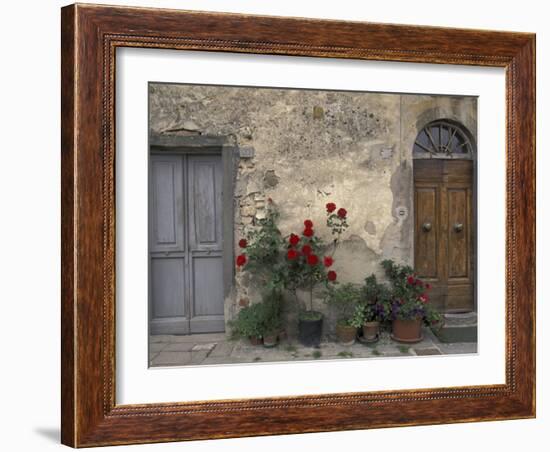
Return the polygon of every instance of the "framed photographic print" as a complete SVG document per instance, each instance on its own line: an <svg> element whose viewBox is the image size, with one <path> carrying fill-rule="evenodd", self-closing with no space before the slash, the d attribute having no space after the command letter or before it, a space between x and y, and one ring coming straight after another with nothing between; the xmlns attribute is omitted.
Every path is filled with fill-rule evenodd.
<svg viewBox="0 0 550 452"><path fill-rule="evenodd" d="M62 9L62 443L77 447L523 418L535 416L535 38L533 34L75 4Z"/></svg>

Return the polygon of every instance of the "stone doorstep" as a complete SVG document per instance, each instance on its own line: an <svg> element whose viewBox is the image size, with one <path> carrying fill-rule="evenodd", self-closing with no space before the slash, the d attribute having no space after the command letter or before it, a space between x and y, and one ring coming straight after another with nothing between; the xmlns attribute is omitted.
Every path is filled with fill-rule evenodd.
<svg viewBox="0 0 550 452"><path fill-rule="evenodd" d="M468 312L466 313L448 313L444 314L445 321L445 325L450 326L473 326L477 325L477 312Z"/></svg>
<svg viewBox="0 0 550 452"><path fill-rule="evenodd" d="M444 314L445 322L444 326L440 329L433 329L434 335L443 343L455 343L459 342L464 343L470 343L477 342L477 312L467 312L469 313L449 314Z"/></svg>
<svg viewBox="0 0 550 452"><path fill-rule="evenodd" d="M437 337L440 342L445 343L476 343L478 334L477 325L463 325L449 326L445 325L439 330L434 329L433 334Z"/></svg>

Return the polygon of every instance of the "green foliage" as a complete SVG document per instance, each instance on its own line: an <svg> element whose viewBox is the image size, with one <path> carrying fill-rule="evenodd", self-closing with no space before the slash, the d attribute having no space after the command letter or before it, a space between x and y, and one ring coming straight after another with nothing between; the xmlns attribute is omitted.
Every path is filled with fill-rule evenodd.
<svg viewBox="0 0 550 452"><path fill-rule="evenodd" d="M240 310L236 319L230 322L233 336L246 338L251 337L262 337L273 334L278 333L281 327L281 306L282 296L280 292L274 291L270 291L265 294L261 303L257 303L246 307Z"/></svg>
<svg viewBox="0 0 550 452"><path fill-rule="evenodd" d="M299 319L305 321L317 321L323 318L323 314L321 312L310 310L304 310L306 311L301 311L299 314Z"/></svg>
<svg viewBox="0 0 550 452"><path fill-rule="evenodd" d="M263 330L263 336L277 334L281 329L282 324L281 319L282 294L278 291L273 290L265 293L263 300L264 309Z"/></svg>
<svg viewBox="0 0 550 452"><path fill-rule="evenodd" d="M302 237L295 248L300 249L306 245L310 246L312 250L311 254L318 257L318 264L312 265L307 262L308 257L302 253L294 259L290 260L285 257L285 263L282 276L286 288L292 291L299 289L309 289L310 291L319 283L324 283L328 287L327 273L327 269L323 264L322 260L327 248L324 242L318 237L314 237L308 238Z"/></svg>
<svg viewBox="0 0 550 452"><path fill-rule="evenodd" d="M314 359L318 359L322 356L322 352L318 350L315 350L312 354L312 355Z"/></svg>
<svg viewBox="0 0 550 452"><path fill-rule="evenodd" d="M241 337L245 338L252 337L263 337L264 330L263 326L264 318L264 311L265 309L263 303L258 303L246 307L240 310L236 319L230 322L230 325L232 329L232 335L235 337Z"/></svg>
<svg viewBox="0 0 550 452"><path fill-rule="evenodd" d="M395 263L392 259L387 259L380 262L385 271L386 275L392 283L398 282L409 275L413 275L414 271L412 267L405 265L399 265Z"/></svg>
<svg viewBox="0 0 550 452"><path fill-rule="evenodd" d="M420 318L427 324L434 325L440 322L443 316L429 304L429 297L427 292L431 289L431 285L417 278L411 266L399 265L391 260L383 260L382 265L391 284L392 289L391 296L391 319L410 320Z"/></svg>
<svg viewBox="0 0 550 452"><path fill-rule="evenodd" d="M408 354L410 349L410 347L408 346L401 345L397 346L398 350L403 354Z"/></svg>
<svg viewBox="0 0 550 452"><path fill-rule="evenodd" d="M353 352L347 351L342 351L338 353L337 356L344 358L349 358L353 357Z"/></svg>
<svg viewBox="0 0 550 452"><path fill-rule="evenodd" d="M356 328L361 328L364 324L366 322L365 309L365 304L360 303L362 304L357 304L354 309L353 315L350 318L348 322L350 326L352 326Z"/></svg>
<svg viewBox="0 0 550 452"><path fill-rule="evenodd" d="M282 256L283 238L276 224L279 217L279 213L272 203L268 203L265 219L258 220L259 227L249 232L247 236L247 242L246 253L248 257L247 270L251 271L265 286L269 290L281 290L285 285L284 280L283 269L281 263Z"/></svg>
<svg viewBox="0 0 550 452"><path fill-rule="evenodd" d="M338 236L346 230L349 225L347 224L347 216L341 217L335 212L333 213L327 213L327 219L326 224L329 229L331 229L331 233Z"/></svg>
<svg viewBox="0 0 550 452"><path fill-rule="evenodd" d="M327 286L324 295L324 300L326 303L337 311L338 320L345 320L347 325L355 315L357 306L362 301L362 295L361 288L351 283L347 283L345 284L341 284L337 286Z"/></svg>
<svg viewBox="0 0 550 452"><path fill-rule="evenodd" d="M378 321L383 322L389 319L391 310L391 306L390 302L392 297L391 290L384 284L378 281L375 275L373 274L365 278L365 283L362 289L364 304L364 322Z"/></svg>
<svg viewBox="0 0 550 452"><path fill-rule="evenodd" d="M362 293L365 300L368 304L373 304L379 301L385 301L389 298L390 294L388 287L384 284L379 282L374 274L372 274L365 278L365 283L362 289Z"/></svg>
<svg viewBox="0 0 550 452"><path fill-rule="evenodd" d="M337 274L329 269L332 264L332 256L327 256L329 245L325 244L314 232L314 224L309 220L304 221L304 228L302 234L283 237L277 226L279 213L274 203L269 200L265 219L259 221L256 228L248 233L246 242L240 246L244 248L241 255L237 259L237 267L246 266L246 270L251 271L264 287L269 291L281 291L285 289L293 293L297 301L296 293L298 289L308 289L310 293L309 311L313 309L313 288L319 283L323 283L327 286L335 282ZM345 209L340 208L340 216L336 213L327 212L327 224L331 229L333 234L339 235L348 227ZM338 242L337 237L332 243L334 251ZM330 259L330 263L323 262L325 257ZM304 248L308 248L307 253Z"/></svg>
<svg viewBox="0 0 550 452"><path fill-rule="evenodd" d="M391 291L385 284L378 282L375 275L369 275L365 280L364 285L359 288L355 288L356 294L352 299L354 299L353 312L348 321L349 325L359 328L367 322L375 321L384 322L389 318L390 308Z"/></svg>

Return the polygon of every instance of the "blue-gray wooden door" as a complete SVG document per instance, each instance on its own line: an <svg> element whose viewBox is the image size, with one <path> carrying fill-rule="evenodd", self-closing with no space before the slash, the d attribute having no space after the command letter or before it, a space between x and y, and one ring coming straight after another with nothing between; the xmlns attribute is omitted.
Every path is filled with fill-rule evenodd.
<svg viewBox="0 0 550 452"><path fill-rule="evenodd" d="M149 207L150 273L150 303L151 334L182 334L216 332L224 332L223 293L222 232L222 164L220 155L153 154L151 160Z"/></svg>

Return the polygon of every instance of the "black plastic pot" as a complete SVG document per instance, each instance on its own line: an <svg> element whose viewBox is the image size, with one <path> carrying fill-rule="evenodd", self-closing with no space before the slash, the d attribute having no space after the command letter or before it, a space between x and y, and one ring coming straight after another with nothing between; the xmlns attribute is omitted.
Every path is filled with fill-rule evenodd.
<svg viewBox="0 0 550 452"><path fill-rule="evenodd" d="M319 312L319 318L315 319L311 319L307 318L304 319L300 318L298 325L298 338L301 344L305 346L314 347L318 347L320 344L322 332L322 327L323 319L321 314Z"/></svg>

